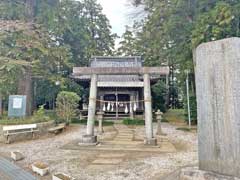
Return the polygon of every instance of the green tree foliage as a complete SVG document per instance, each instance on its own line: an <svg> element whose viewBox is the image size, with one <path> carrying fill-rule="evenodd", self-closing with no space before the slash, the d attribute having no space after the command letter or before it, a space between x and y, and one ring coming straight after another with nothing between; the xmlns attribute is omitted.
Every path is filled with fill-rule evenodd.
<svg viewBox="0 0 240 180"><path fill-rule="evenodd" d="M8 94L16 92L17 86L19 79L19 73L23 73L30 69L32 73L33 79L36 104L43 104L47 101L51 101L53 106L57 93L62 90L67 90L76 92L81 94L82 88L74 82L67 78L71 72L72 66L80 66L88 64L88 59L93 55L111 55L114 45L114 40L116 36L110 32L111 27L107 18L103 15L101 6L94 0L84 0L82 1L68 0L3 0L0 3L0 58L0 68L5 70L0 72L6 75L1 77L0 85L4 84L4 89L1 85L1 94L6 98ZM57 80L61 83L56 86Z"/></svg>
<svg viewBox="0 0 240 180"><path fill-rule="evenodd" d="M22 1L12 0L2 0L0 3L0 19L9 20L21 20L25 19L25 7L23 2Z"/></svg>
<svg viewBox="0 0 240 180"><path fill-rule="evenodd" d="M134 38L134 33L130 30L128 29L131 27L126 26L126 30L124 34L122 35L121 39L122 39L119 44L121 46L117 49L117 53L118 55L127 56L135 56L139 55L137 51L137 47L135 46L137 46L135 36Z"/></svg>
<svg viewBox="0 0 240 180"><path fill-rule="evenodd" d="M13 93L16 93L17 89L16 85L18 82L18 76L21 76L22 68L23 67L15 64L9 63L9 61L5 58L1 57L0 60L0 96L2 100L5 100L8 96L9 95Z"/></svg>
<svg viewBox="0 0 240 180"><path fill-rule="evenodd" d="M115 34L111 35L111 27L107 18L102 12L102 7L98 4L96 0L85 0L81 3L84 7L84 16L87 20L86 21L89 32L90 33L91 41L90 47L91 47L90 55L94 54L99 55L108 55L112 54L112 51L114 47L114 41L113 41L116 36Z"/></svg>
<svg viewBox="0 0 240 180"><path fill-rule="evenodd" d="M137 47L144 57L146 65L169 65L171 69L171 76L170 86L173 79L177 79L178 84L182 89L185 88L185 82L186 75L184 71L187 69L190 70L190 84L194 84L190 89L191 97L195 98L194 75L194 69L193 52L198 45L202 43L235 36L235 37L239 37L240 23L240 2L236 0L204 0L200 1L192 0L175 0L171 1L145 0L132 0L134 6L143 5L145 8L146 17L142 22L135 24L136 27L134 31L135 40L138 45Z"/></svg>
<svg viewBox="0 0 240 180"><path fill-rule="evenodd" d="M239 1L222 0L221 1L211 0L205 0L201 1L191 0L186 1L184 0L162 1L148 0L133 0L134 5L142 4L146 6L145 10L148 15L147 17L143 22L140 29L137 34L142 51L147 64L154 65L158 65L165 63L178 69L183 73L184 69L194 70L192 53L193 49L201 43L239 35L239 23L240 15L239 11L240 3Z"/></svg>
<svg viewBox="0 0 240 180"><path fill-rule="evenodd" d="M4 73L6 77L5 81L11 82L12 77L17 77L19 73L23 73L27 68L31 68L32 73L34 78L49 79L47 80L53 81L57 78L58 74L56 74L61 70L62 73L67 73L72 67L68 60L71 58L71 54L67 46L62 46L58 45L57 41L53 40L52 39L48 32L38 28L31 24L31 25L24 23L12 22L12 31L4 31L0 32L0 51L1 63L0 61L1 68L5 69ZM10 75L15 72L15 76ZM62 67L59 71L58 67ZM18 83L13 82L13 85ZM2 77L1 80L5 80ZM6 86L3 84L4 88Z"/></svg>
<svg viewBox="0 0 240 180"><path fill-rule="evenodd" d="M159 82L152 87L152 92L153 104L153 108L156 110L160 109L162 113L163 112L166 112L166 100L167 90L166 85L163 81L159 80Z"/></svg>
<svg viewBox="0 0 240 180"><path fill-rule="evenodd" d="M61 91L57 96L56 102L57 106L57 114L59 118L63 118L68 123L70 122L72 118L76 117L78 110L78 109L80 98L77 94L73 92Z"/></svg>
<svg viewBox="0 0 240 180"><path fill-rule="evenodd" d="M217 40L224 38L236 36L239 36L239 17L240 19L239 11L240 3L239 3L235 5L231 5L230 3L224 2L219 2L218 4L217 2L215 7L209 11L201 14L197 19L195 26L192 33L192 43L193 47L195 47L201 43L210 41Z"/></svg>
<svg viewBox="0 0 240 180"><path fill-rule="evenodd" d="M111 27L107 18L102 12L102 7L98 4L96 0L85 0L81 1L69 0L62 0L51 4L41 1L38 4L38 12L36 18L38 23L42 24L48 28L52 32L53 32L60 43L67 44L70 46L73 55L72 62L77 65L87 65L89 58L94 55L111 55L113 52L114 44L114 40L116 35L111 33Z"/></svg>
<svg viewBox="0 0 240 180"><path fill-rule="evenodd" d="M107 18L102 12L102 7L98 4L96 0L85 0L81 1L69 0L37 0L26 0L22 1L16 0L11 1L7 0L2 0L1 5L0 19L9 20L27 20L28 9L27 2L31 2L34 6L33 7L34 12L33 13L35 23L43 25L60 43L65 45L69 45L73 58L71 59L74 64L79 65L86 65L90 56L97 55L101 56L104 55L111 55L113 52L114 44L114 40L116 37L116 35L111 33L111 27Z"/></svg>

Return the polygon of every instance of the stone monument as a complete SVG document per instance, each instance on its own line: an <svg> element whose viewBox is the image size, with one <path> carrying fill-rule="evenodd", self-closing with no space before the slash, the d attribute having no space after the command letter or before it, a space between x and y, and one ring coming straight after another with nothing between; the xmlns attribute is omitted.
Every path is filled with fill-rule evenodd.
<svg viewBox="0 0 240 180"><path fill-rule="evenodd" d="M196 84L197 94L198 116L199 158L199 166L201 170L211 171L222 174L240 177L240 99L240 38L231 38L212 42L201 44L196 50Z"/></svg>

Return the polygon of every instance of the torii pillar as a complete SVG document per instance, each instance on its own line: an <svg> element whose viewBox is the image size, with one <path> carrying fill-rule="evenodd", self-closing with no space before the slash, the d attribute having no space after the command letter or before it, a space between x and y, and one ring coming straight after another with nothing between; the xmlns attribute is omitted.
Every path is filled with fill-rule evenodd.
<svg viewBox="0 0 240 180"><path fill-rule="evenodd" d="M94 135L94 129L95 119L96 107L97 89L97 74L92 74L91 77L90 91L89 102L88 113L87 128L86 135L83 135L82 139L81 140L80 145L81 143L88 144L96 144L97 142L97 136Z"/></svg>
<svg viewBox="0 0 240 180"><path fill-rule="evenodd" d="M152 115L152 104L151 89L150 80L150 76L149 74L145 74L143 75L144 83L144 97L145 115L145 125L146 137L144 141L144 144L147 145L157 145L157 139L153 137L153 132Z"/></svg>

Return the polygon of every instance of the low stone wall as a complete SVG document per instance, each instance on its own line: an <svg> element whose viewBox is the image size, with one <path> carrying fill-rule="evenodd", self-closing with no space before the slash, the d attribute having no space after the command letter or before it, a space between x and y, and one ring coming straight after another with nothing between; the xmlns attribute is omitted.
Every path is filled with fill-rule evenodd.
<svg viewBox="0 0 240 180"><path fill-rule="evenodd" d="M39 131L35 133L36 136L34 137L37 137L45 135L48 133L48 129L54 126L55 122L53 121L48 121L50 122L37 123L37 127ZM32 139L32 134L30 133L23 133L25 134L12 135L10 136L10 140L13 141L19 141L28 140ZM0 143L4 143L6 142L6 138L3 135L3 126L7 126L5 125L0 125Z"/></svg>

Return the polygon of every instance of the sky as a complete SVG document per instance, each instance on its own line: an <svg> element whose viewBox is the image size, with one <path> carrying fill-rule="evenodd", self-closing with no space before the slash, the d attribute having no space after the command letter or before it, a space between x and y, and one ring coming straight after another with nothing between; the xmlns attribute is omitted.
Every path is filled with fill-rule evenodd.
<svg viewBox="0 0 240 180"><path fill-rule="evenodd" d="M129 0L98 0L98 2L102 5L103 9L103 13L106 15L109 20L112 27L112 31L113 33L117 33L120 37L125 31L125 26L128 25L132 25L133 21L131 15L131 13L133 10L129 3Z"/></svg>
<svg viewBox="0 0 240 180"><path fill-rule="evenodd" d="M127 25L131 27L133 25L134 21L141 19L144 17L144 16L145 15L138 12L142 12L142 7L137 8L132 6L130 3L130 0L97 0L101 5L103 8L103 12L107 17L109 20L112 27L112 32L117 34L120 38L125 31ZM121 40L122 39L118 38L115 41L115 48L117 48L119 47L119 43Z"/></svg>

